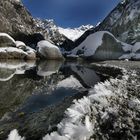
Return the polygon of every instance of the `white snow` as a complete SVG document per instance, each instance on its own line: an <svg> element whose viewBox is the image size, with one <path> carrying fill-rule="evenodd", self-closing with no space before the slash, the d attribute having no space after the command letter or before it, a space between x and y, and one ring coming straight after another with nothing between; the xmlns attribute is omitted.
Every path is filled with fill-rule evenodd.
<svg viewBox="0 0 140 140"><path fill-rule="evenodd" d="M7 140L25 140L25 138L20 136L19 135L17 130L15 129L11 131L9 135Z"/></svg>
<svg viewBox="0 0 140 140"><path fill-rule="evenodd" d="M37 46L39 49L43 46L47 46L49 48L54 48L58 49L58 47L46 40L41 40L43 41L38 42Z"/></svg>
<svg viewBox="0 0 140 140"><path fill-rule="evenodd" d="M104 34L105 33L107 32L101 32L103 31L99 32L89 35L79 46L72 50L72 54L75 54L76 56L77 51L80 50L84 51L84 56L92 56L95 52L98 47L102 44L102 38Z"/></svg>
<svg viewBox="0 0 140 140"><path fill-rule="evenodd" d="M60 27L56 25L55 24L53 19L48 19L42 20L38 18L36 19L35 20L37 27L40 27L47 31L48 35L49 33L48 37L51 41L51 38L56 36L57 33L61 34L58 36L62 35L66 36L69 39L73 41L74 41L80 37L84 32L91 28L93 28L93 26L91 25L83 25L77 28L68 28L70 27L66 28Z"/></svg>
<svg viewBox="0 0 140 140"><path fill-rule="evenodd" d="M16 41L15 43L17 48L19 48L21 46L25 46L26 47L25 43L21 41Z"/></svg>
<svg viewBox="0 0 140 140"><path fill-rule="evenodd" d="M16 52L27 55L27 53L20 49L13 47L1 47L0 50L0 52L5 52L3 53L12 52Z"/></svg>
<svg viewBox="0 0 140 140"><path fill-rule="evenodd" d="M85 31L89 30L89 29L94 27L91 25L84 25L86 26L83 25L78 28L72 28L74 29L70 28L66 28L58 27L59 32L68 38L73 41L77 40L79 37L85 33Z"/></svg>
<svg viewBox="0 0 140 140"><path fill-rule="evenodd" d="M15 44L15 40L9 35L6 33L0 33L0 37L4 37L9 39L9 40Z"/></svg>

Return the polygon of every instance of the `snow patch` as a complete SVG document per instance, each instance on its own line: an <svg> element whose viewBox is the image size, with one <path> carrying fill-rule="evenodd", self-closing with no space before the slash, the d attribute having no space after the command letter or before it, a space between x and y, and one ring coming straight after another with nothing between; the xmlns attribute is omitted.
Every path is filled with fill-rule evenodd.
<svg viewBox="0 0 140 140"><path fill-rule="evenodd" d="M19 135L17 130L15 129L11 131L9 135L7 140L25 140L25 138L20 136Z"/></svg>

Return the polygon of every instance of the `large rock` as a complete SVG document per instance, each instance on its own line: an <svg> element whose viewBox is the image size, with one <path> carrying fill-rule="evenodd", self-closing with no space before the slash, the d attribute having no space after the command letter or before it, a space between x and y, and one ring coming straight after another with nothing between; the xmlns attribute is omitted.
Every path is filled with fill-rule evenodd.
<svg viewBox="0 0 140 140"><path fill-rule="evenodd" d="M0 59L24 59L27 55L27 53L20 49L12 47L1 47L0 50Z"/></svg>
<svg viewBox="0 0 140 140"><path fill-rule="evenodd" d="M116 39L112 34L106 31L102 31L91 34L87 37L79 46L72 50L72 54L81 56L88 59L99 60L106 60L119 59L120 56L124 54L124 53L128 51L128 49L129 45L121 42Z"/></svg>
<svg viewBox="0 0 140 140"><path fill-rule="evenodd" d="M38 54L39 54L41 58L52 59L52 60L55 59L63 59L63 57L58 47L45 40L38 42L37 46L38 50Z"/></svg>
<svg viewBox="0 0 140 140"><path fill-rule="evenodd" d="M20 49L25 50L26 48L26 46L24 42L20 41L16 41L15 44L16 42L16 47Z"/></svg>
<svg viewBox="0 0 140 140"><path fill-rule="evenodd" d="M5 47L12 46L16 46L15 41L12 37L5 33L0 33L0 47Z"/></svg>
<svg viewBox="0 0 140 140"><path fill-rule="evenodd" d="M0 59L28 59L26 60L36 59L36 51L33 49L25 45L25 43L21 41L16 41L9 35L5 33L0 33Z"/></svg>

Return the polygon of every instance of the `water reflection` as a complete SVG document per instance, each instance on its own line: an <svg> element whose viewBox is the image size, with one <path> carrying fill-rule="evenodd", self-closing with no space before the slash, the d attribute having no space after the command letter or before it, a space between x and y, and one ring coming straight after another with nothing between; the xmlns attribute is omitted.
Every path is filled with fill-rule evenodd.
<svg viewBox="0 0 140 140"><path fill-rule="evenodd" d="M102 76L97 74L94 70L82 64L74 63L70 63L58 61L25 62L17 61L12 61L8 62L0 62L0 111L0 131L4 130L3 135L0 134L0 140L4 134L8 133L13 127L18 129L20 131L22 128L28 130L25 132L30 134L32 130L35 135L39 127L39 131L45 130L47 131L49 129L50 125L48 120L52 120L52 124L60 121L63 114L67 107L71 105L72 101L76 98L80 98L87 93L86 91L93 86L98 82L102 81ZM19 114L25 114L25 116L21 119ZM33 128L34 123L29 123L33 121L37 121ZM44 121L48 126L45 125L45 129L44 128ZM43 119L45 115L45 120ZM27 126L23 124L28 124ZM23 135L26 136L26 134ZM33 139L33 137L30 138Z"/></svg>
<svg viewBox="0 0 140 140"><path fill-rule="evenodd" d="M43 61L39 62L38 66L37 75L42 76L47 76L52 75L52 74L57 72L61 66L62 65L62 61L58 61L51 60L47 61Z"/></svg>
<svg viewBox="0 0 140 140"><path fill-rule="evenodd" d="M42 108L46 107L46 106L55 104L61 101L65 98L76 94L80 91L85 90L95 85L96 83L101 81L101 77L100 77L96 74L94 70L84 66L85 65L81 65L74 63L64 63L60 61L45 61L37 62L37 63L33 61L28 62L14 61L8 61L6 62L0 62L0 88L1 88L0 101L1 108L4 112L13 108L20 106L20 110L25 110L23 111L30 110L30 112L37 110L35 111L37 111ZM9 103L5 105L6 101L7 102ZM1 100L3 98L6 100ZM6 110L4 109L6 106Z"/></svg>
<svg viewBox="0 0 140 140"><path fill-rule="evenodd" d="M18 60L13 60L15 61L9 60L8 59L5 63L5 61L1 61L0 64L0 81L7 81L11 79L15 74L24 74L24 72L28 69L33 68L31 67L35 66L35 61L30 61L26 62Z"/></svg>

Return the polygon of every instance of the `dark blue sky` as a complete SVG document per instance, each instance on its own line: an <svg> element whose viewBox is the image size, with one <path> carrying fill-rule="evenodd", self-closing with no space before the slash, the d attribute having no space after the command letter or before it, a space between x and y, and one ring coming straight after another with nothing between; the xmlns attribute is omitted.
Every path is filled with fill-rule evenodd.
<svg viewBox="0 0 140 140"><path fill-rule="evenodd" d="M100 21L102 21L105 16L117 5L117 3L121 1L122 0L22 0L24 4L28 9L34 17L39 17L45 19L54 19L55 23L60 26L65 27L77 27L81 25L83 25L90 24L95 25Z"/></svg>

